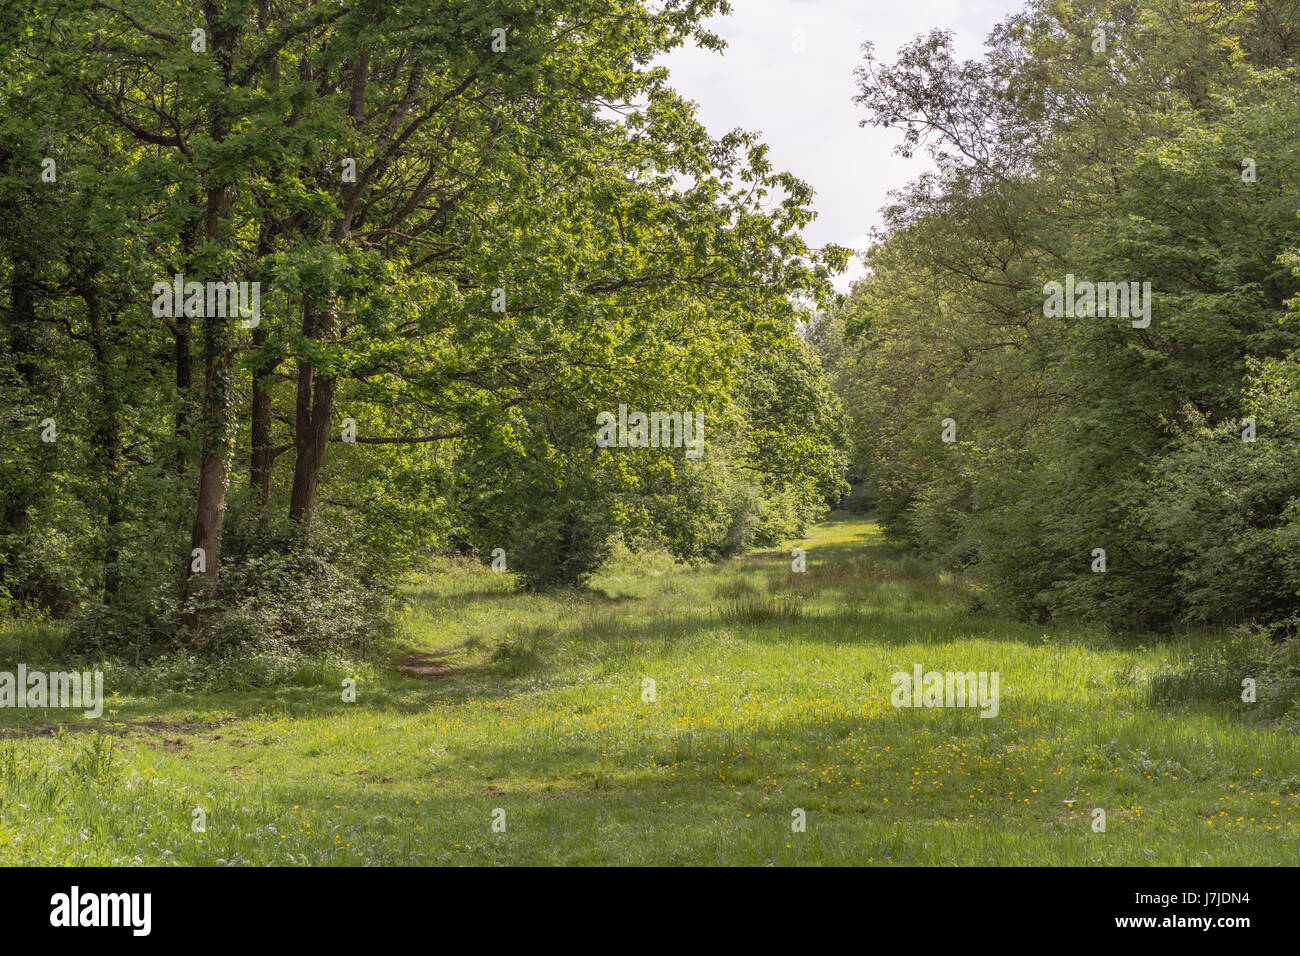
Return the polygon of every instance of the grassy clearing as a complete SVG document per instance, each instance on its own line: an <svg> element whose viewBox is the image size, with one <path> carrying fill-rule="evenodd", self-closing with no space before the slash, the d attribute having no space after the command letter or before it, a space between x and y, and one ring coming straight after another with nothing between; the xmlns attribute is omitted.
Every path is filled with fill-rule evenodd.
<svg viewBox="0 0 1300 956"><path fill-rule="evenodd" d="M215 695L170 693L111 697L99 722L54 711L0 710L0 863L151 864L994 864L1295 864L1300 861L1300 739L1277 723L1257 720L1236 700L1159 701L1153 687L1167 687L1214 638L1206 634L1166 643L1117 640L1085 628L1043 628L970 612L963 585L885 547L872 523L841 518L817 527L806 541L808 571L793 575L788 550L754 555L715 567L683 568L657 556L622 557L584 594L545 596L513 593L507 576L449 562L411 590L404 661L432 677L385 669L361 676L356 704L345 703L334 675L312 685ZM916 663L928 670L1000 672L1000 716L982 720L977 711L893 708L890 675ZM1107 832L1092 832L1092 809L1106 810ZM790 829L796 807L807 811L807 832ZM206 813L206 833L190 829L195 807ZM505 833L490 827L496 809L505 810ZM654 680L655 702L641 700L646 678Z"/></svg>

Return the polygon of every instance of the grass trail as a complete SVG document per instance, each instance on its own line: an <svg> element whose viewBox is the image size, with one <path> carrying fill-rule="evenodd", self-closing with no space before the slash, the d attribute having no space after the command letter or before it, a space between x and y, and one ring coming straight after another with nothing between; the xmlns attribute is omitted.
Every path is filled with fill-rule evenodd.
<svg viewBox="0 0 1300 956"><path fill-rule="evenodd" d="M1239 704L1153 702L1150 676L1174 671L1208 637L1165 643L1121 641L1085 628L1043 628L970 611L964 585L886 547L869 521L841 518L819 525L806 541L808 572L792 574L788 547L709 567L679 567L659 556L623 556L583 595L514 594L508 577L465 564L447 563L411 591L404 661L432 677L386 669L360 678L356 704L345 703L337 683L213 696L115 697L97 723L51 711L4 710L0 725L0 863L381 864L1286 864L1300 863L1300 741L1268 723L1247 721ZM985 720L975 710L893 708L890 675L919 663L927 670L999 672L1000 714ZM1093 832L1094 808L1106 811L1106 832ZM791 831L796 809L806 813L806 832ZM207 831L191 829L200 808Z"/></svg>

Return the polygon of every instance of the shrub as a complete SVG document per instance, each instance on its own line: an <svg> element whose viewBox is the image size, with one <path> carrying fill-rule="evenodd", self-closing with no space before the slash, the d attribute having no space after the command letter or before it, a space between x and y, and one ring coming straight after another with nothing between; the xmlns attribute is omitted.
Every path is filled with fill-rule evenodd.
<svg viewBox="0 0 1300 956"><path fill-rule="evenodd" d="M1240 626L1206 647L1189 654L1179 668L1154 676L1149 690L1153 702L1212 702L1245 709L1261 719L1300 716L1300 640L1294 635L1299 619L1286 624L1261 627ZM1254 679L1256 699L1254 703L1242 702L1243 680Z"/></svg>
<svg viewBox="0 0 1300 956"><path fill-rule="evenodd" d="M143 663L176 655L179 615L184 610L204 610L206 623L202 642L189 652L221 661L233 655L263 652L278 661L296 654L371 657L390 634L397 595L396 582L405 557L394 549L381 551L349 532L346 521L327 512L319 517L309 537L289 521L274 518L237 501L227 516L222 539L221 574L215 598L180 608L174 595L180 580L124 588L112 605L94 604L72 626L68 647L81 655Z"/></svg>

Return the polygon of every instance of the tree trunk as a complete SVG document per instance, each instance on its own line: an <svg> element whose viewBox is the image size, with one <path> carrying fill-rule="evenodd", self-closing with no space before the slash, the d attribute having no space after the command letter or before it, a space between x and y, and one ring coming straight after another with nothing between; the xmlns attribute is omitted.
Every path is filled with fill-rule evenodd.
<svg viewBox="0 0 1300 956"><path fill-rule="evenodd" d="M334 380L321 374L308 361L299 359L298 366L295 429L295 464L289 517L305 529L310 527L313 517L320 471L328 441L334 394ZM336 321L332 308L319 309L309 296L304 306L303 335L328 341L335 331Z"/></svg>
<svg viewBox="0 0 1300 956"><path fill-rule="evenodd" d="M274 455L272 445L272 407L270 391L270 379L275 370L275 362L263 359L256 364L252 371L251 398L251 447L250 484L256 490L258 506L265 509L269 500ZM259 326L253 333L254 350L262 348L269 334Z"/></svg>
<svg viewBox="0 0 1300 956"><path fill-rule="evenodd" d="M204 402L201 412L201 453L195 516L192 526L189 553L186 557L186 576L182 594L183 603L191 597L207 600L214 595L219 578L220 558L220 538L224 520L231 461L234 450L234 430L230 415L233 395L232 369L233 357L226 320L208 316L204 320L205 340ZM184 620L192 642L197 642L202 636L206 615L202 609L186 609ZM195 570L200 560L202 571Z"/></svg>
<svg viewBox="0 0 1300 956"><path fill-rule="evenodd" d="M250 484L256 493L259 509L265 509L269 501L272 470L275 457L272 445L272 403L270 391L272 378L279 363L279 358L271 358L261 353L270 336L266 324L261 323L252 330L252 343L256 358L251 373L250 430L251 443ZM257 248L257 261L262 262L273 252L275 231L269 224L263 223L260 230ZM261 0L259 7L259 26L264 30L268 13L266 0ZM278 75L278 67L272 63L273 84Z"/></svg>
<svg viewBox="0 0 1300 956"><path fill-rule="evenodd" d="M194 597L206 603L215 596L220 570L220 545L235 438L233 403L234 354L230 319L224 316L206 315L202 319L205 378L203 390L200 467L194 519L182 593L183 621L191 644L203 639L208 608L186 606ZM222 21L223 14L215 0L205 0L204 8L212 54L219 65L226 88L231 84L233 53L239 27ZM205 236L209 242L222 243L222 223L228 214L231 200L230 183L215 177L206 187ZM229 120L222 106L212 106L209 129L214 142L223 142L229 133ZM196 551L201 558L202 571L196 570Z"/></svg>

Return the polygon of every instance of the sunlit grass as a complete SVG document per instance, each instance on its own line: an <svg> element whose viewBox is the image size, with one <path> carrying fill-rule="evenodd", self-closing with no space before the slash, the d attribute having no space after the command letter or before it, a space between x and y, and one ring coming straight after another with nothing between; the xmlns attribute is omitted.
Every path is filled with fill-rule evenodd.
<svg viewBox="0 0 1300 956"><path fill-rule="evenodd" d="M0 862L263 864L719 863L724 864L1297 864L1300 743L1232 702L1162 703L1152 699L1151 676L1177 671L1186 655L1215 636L1161 642L1118 639L1086 627L1045 628L969 612L963 583L886 547L873 523L841 518L817 527L806 541L808 572L792 573L788 547L707 567L678 567L661 555L623 556L583 594L516 594L508 577L462 562L445 562L411 588L406 630L411 653L439 665L435 679L387 671L361 678L355 705L330 684L215 696L163 695L112 699L99 724L55 712L6 711L0 730ZM973 710L897 709L890 704L890 675L918 663L927 670L998 671L1001 713L984 720ZM791 832L794 809L807 811L807 832ZM1092 830L1094 808L1106 810L1106 832ZM206 814L206 832L191 830L196 807ZM506 832L491 830L497 808L505 810ZM63 735L46 733L56 719L70 725Z"/></svg>

